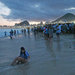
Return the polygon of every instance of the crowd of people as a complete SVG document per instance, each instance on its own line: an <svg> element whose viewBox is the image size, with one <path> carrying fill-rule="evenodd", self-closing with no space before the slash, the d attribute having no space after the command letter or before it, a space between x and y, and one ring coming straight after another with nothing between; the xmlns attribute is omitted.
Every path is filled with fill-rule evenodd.
<svg viewBox="0 0 75 75"><path fill-rule="evenodd" d="M42 27L42 26L38 28L36 27L34 27L34 32L43 32L46 37L52 38L53 37L53 33L57 33L56 34L58 38L60 34L69 34L67 33L71 34L70 33L74 34L75 32L75 27L74 23L66 23L64 24L49 24Z"/></svg>
<svg viewBox="0 0 75 75"><path fill-rule="evenodd" d="M57 33L56 34L58 38L60 34L65 34L69 33L67 34L73 33L71 34L75 33L75 25L72 23L68 23L64 24L51 24L43 26L35 27L31 29L32 32L33 30L34 34L38 34L38 32L42 32L43 33L45 37L49 38L53 38L53 33ZM29 53L26 51L24 47L21 47L21 49L20 56L16 57L12 63L11 65L22 63L26 63L30 57ZM11 29L10 33L9 31L10 35L10 39L13 39L13 36L15 36L20 33L18 32L20 31ZM22 29L20 30L21 34L25 34L26 36L26 33L30 34L30 29L31 28L26 28L28 29ZM5 33L4 31L6 37L7 33L5 30Z"/></svg>
<svg viewBox="0 0 75 75"><path fill-rule="evenodd" d="M11 40L12 39L14 35L15 37L18 33L19 35L19 30L15 30L11 29L10 33L9 31Z"/></svg>
<svg viewBox="0 0 75 75"><path fill-rule="evenodd" d="M57 33L56 34L58 38L60 34L72 33L73 35L75 32L75 27L74 23L67 23L63 24L50 24L42 26L32 28L31 31L33 31L35 35L36 34L39 32L43 32L46 37L51 38L53 37L53 33ZM28 29L22 29L19 31L20 30L15 30L11 29L10 33L9 31L10 35L11 40L13 36L17 36L16 35L21 33L26 35L26 31L29 35L30 33L30 28L26 28ZM4 32L5 36L7 36L7 32L6 31Z"/></svg>
<svg viewBox="0 0 75 75"><path fill-rule="evenodd" d="M24 28L19 30L13 29L12 28L9 32L5 31L4 34L5 37L9 36L11 40L12 39L14 38L12 37L20 34L25 34L26 36L26 31L29 35L30 33L30 28L24 29Z"/></svg>

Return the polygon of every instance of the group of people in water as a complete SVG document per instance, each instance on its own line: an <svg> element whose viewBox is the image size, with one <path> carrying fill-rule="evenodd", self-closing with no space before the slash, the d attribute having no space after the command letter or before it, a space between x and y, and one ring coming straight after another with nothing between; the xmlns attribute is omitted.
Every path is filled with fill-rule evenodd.
<svg viewBox="0 0 75 75"><path fill-rule="evenodd" d="M36 34L38 32L43 32L44 35L49 38L53 38L53 33L57 33L56 34L58 38L60 34L63 33L74 33L75 27L73 23L69 24L62 24L48 25L42 27L41 25L38 29L38 27L33 27L35 28L31 30ZM14 60L11 65L22 63L26 63L30 57L29 53L26 51L24 47L21 47L20 56L16 57ZM22 29L21 31L23 35L23 32L25 34L26 33L26 29ZM13 32L12 29L10 33L11 35L12 36L13 36ZM28 33L30 33L30 29L28 29ZM16 31L14 31L14 35L16 35Z"/></svg>
<svg viewBox="0 0 75 75"><path fill-rule="evenodd" d="M13 35L14 36L21 34L25 34L26 36L26 29L22 29L18 30L14 29L11 29L9 32L9 33L5 31L4 34L5 37L8 36L11 38L9 39L13 39ZM30 29L28 27L27 31L29 35L30 33Z"/></svg>
<svg viewBox="0 0 75 75"><path fill-rule="evenodd" d="M31 29L33 32L34 30L34 34L36 34L38 32L43 32L46 37L52 38L53 37L53 33L57 33L56 34L58 38L60 34L63 33L75 33L75 27L74 23L67 23L63 24L50 24L43 26L38 27L38 26ZM9 31L11 40L13 36L16 36L16 34L19 34L19 30L15 30L11 29L10 33ZM26 34L27 31L29 35L30 33L30 28L26 28L28 29L21 29L20 33L27 35ZM4 32L5 36L7 36L7 32L6 31Z"/></svg>
<svg viewBox="0 0 75 75"><path fill-rule="evenodd" d="M19 35L19 30L13 30L11 29L10 33L9 31L11 40L12 39L14 35L15 37L18 33Z"/></svg>
<svg viewBox="0 0 75 75"><path fill-rule="evenodd" d="M11 29L9 33L10 35L11 40L13 35L16 36L16 34L19 34L19 30L15 30ZM8 34L6 31L4 33L5 37L9 35Z"/></svg>
<svg viewBox="0 0 75 75"><path fill-rule="evenodd" d="M57 33L56 34L58 38L61 33L63 34L70 33L75 33L75 27L74 23L66 23L64 24L49 24L42 27L42 26L38 28L36 26L34 29L34 33L39 31L40 33L40 31L43 32L46 37L51 38L53 37L53 33Z"/></svg>

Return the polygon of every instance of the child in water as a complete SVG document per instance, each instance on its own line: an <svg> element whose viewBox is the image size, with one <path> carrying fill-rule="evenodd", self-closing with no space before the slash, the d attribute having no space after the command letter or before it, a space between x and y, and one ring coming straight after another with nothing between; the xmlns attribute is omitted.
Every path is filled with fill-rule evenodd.
<svg viewBox="0 0 75 75"><path fill-rule="evenodd" d="M26 52L24 47L21 47L20 56L19 56L13 61L11 65L22 63L28 62L27 61L30 57L27 51Z"/></svg>

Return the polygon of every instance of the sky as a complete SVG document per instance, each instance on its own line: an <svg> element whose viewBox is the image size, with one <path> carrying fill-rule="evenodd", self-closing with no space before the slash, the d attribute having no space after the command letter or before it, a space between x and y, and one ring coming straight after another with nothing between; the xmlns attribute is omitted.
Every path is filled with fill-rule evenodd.
<svg viewBox="0 0 75 75"><path fill-rule="evenodd" d="M36 24L40 22L41 21L45 22L46 21L51 21L56 19L61 16L62 16L67 13L71 13L75 14L75 0L0 0L0 25L15 25L13 24L18 23L22 21L27 20L31 23L29 24L33 24L36 23Z"/></svg>

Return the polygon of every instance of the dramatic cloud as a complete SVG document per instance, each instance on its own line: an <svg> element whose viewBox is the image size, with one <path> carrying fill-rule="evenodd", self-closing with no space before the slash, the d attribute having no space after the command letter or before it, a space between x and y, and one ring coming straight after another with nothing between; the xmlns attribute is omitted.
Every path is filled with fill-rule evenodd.
<svg viewBox="0 0 75 75"><path fill-rule="evenodd" d="M6 16L2 16L5 18L9 20L9 19L14 20L15 19L19 19L23 20L26 19L24 20L35 21L41 21L42 20L47 21L58 18L58 17L62 16L67 13L71 13L69 12L74 13L75 13L75 0L1 0L0 5L1 7L0 8L1 10L0 15L3 14L4 15L8 15Z"/></svg>
<svg viewBox="0 0 75 75"><path fill-rule="evenodd" d="M6 15L6 16L10 15L11 10L1 2L0 3L0 15Z"/></svg>

